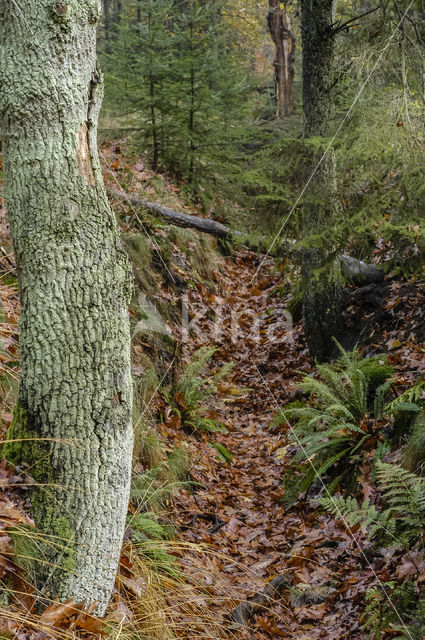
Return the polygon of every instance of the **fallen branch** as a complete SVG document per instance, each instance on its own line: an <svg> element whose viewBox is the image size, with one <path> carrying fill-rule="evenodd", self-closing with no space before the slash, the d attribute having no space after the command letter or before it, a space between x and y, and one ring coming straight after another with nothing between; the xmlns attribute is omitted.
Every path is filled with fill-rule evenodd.
<svg viewBox="0 0 425 640"><path fill-rule="evenodd" d="M127 202L132 205L143 207L152 213L168 220L174 225L186 228L192 228L219 238L226 239L230 241L235 237L242 237L246 235L239 231L232 230L228 227L220 223L213 220L175 211L159 203L154 203L139 197L129 195L125 193L114 190L108 189L109 195L120 200ZM375 265L369 264L347 255L341 255L340 257L344 274L349 281L355 285L360 286L381 282L385 275L383 270ZM247 237L244 242L248 248L254 251L259 251L259 247L252 243ZM296 244L296 240L285 240L286 245ZM269 253L267 254L273 257L274 253ZM292 248L288 246L288 252Z"/></svg>
<svg viewBox="0 0 425 640"><path fill-rule="evenodd" d="M108 190L109 194L114 197L127 202L132 205L141 206L147 209L153 213L163 218L170 220L174 225L187 228L187 227L196 229L202 232L210 234L220 238L226 238L231 236L232 232L227 226L207 218L203 218L175 211L158 203L150 202L142 198L132 196L113 190Z"/></svg>

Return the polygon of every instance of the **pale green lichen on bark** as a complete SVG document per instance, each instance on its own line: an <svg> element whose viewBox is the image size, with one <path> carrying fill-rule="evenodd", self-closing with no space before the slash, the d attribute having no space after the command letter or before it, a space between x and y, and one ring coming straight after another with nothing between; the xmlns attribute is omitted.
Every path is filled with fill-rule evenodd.
<svg viewBox="0 0 425 640"><path fill-rule="evenodd" d="M130 478L133 441L132 424L132 384L130 370L130 332L127 307L132 280L128 260L121 246L116 221L104 191L96 143L96 127L101 98L101 78L95 55L97 0L68 0L63 22L52 17L52 0L27 0L20 15L13 10L13 4L0 0L0 44L3 54L0 64L0 103L6 202L20 275L21 314L20 325L21 377L18 408L8 437L22 442L5 444L8 459L16 465L27 461L36 483L30 491L31 513L43 540L43 553L50 561L35 571L36 587L45 595L99 602L98 612L103 614L113 586L124 530ZM76 154L83 140L83 164Z"/></svg>

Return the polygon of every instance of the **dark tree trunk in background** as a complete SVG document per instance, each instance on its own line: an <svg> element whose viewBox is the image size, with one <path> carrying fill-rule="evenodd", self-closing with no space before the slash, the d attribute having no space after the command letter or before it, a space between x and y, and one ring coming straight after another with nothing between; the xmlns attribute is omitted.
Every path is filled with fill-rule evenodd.
<svg viewBox="0 0 425 640"><path fill-rule="evenodd" d="M111 16L111 10L112 0L103 0L103 10L104 30L105 46L105 50L107 53L111 53L111 23L112 25Z"/></svg>
<svg viewBox="0 0 425 640"><path fill-rule="evenodd" d="M341 330L344 299L340 276L340 261L333 257L335 250L332 240L332 228L338 217L338 202L335 157L331 148L323 159L327 144L325 139L321 145L313 144L306 173L306 181L314 174L306 192L304 208L303 235L310 247L303 250L302 271L304 291L303 310L303 320L307 341L312 355L320 360L325 360L333 348L332 337L337 337ZM332 29L334 18L334 8L332 0L301 0L301 13L303 56L303 107L306 138L326 138L332 136L333 96L332 92L335 38ZM327 228L328 239L322 238L320 248L312 246L312 238L322 233Z"/></svg>
<svg viewBox="0 0 425 640"><path fill-rule="evenodd" d="M117 32L117 27L120 23L122 10L122 4L120 0L103 0L104 26L105 47L106 53L111 53L112 49L111 44L116 38Z"/></svg>
<svg viewBox="0 0 425 640"><path fill-rule="evenodd" d="M97 149L97 121L102 98L102 78L96 63L96 27L99 17L99 0L70 0L54 3L50 0L26 0L19 11L11 0L0 0L0 121L3 146L5 197L19 272L21 306L20 329L21 372L18 402L3 453L15 466L27 463L35 482L29 491L31 510L38 532L29 536L23 530L14 534L15 552L42 603L57 598L98 603L97 613L104 613L114 585L125 526L130 483L133 441L132 422L132 388L128 307L132 284L130 265L121 244L115 217L106 196Z"/></svg>
<svg viewBox="0 0 425 640"><path fill-rule="evenodd" d="M294 35L291 29L291 23L290 18L286 11L281 8L280 0L269 0L269 12L267 18L268 27L275 46L275 60L274 58L275 76L276 114L278 118L283 118L292 114L294 103L294 83L295 39Z"/></svg>

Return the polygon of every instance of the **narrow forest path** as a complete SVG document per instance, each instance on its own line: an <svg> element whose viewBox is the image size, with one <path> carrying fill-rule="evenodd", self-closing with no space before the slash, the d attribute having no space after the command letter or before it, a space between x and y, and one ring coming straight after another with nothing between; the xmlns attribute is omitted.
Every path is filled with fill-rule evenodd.
<svg viewBox="0 0 425 640"><path fill-rule="evenodd" d="M214 242L158 224L122 204L116 209L135 269L137 303L129 310L136 327L142 322L145 300L158 309L160 339L155 324L145 333L134 333L133 373L140 388L147 361L156 388L143 412L151 413L145 423L156 446L155 458L135 460L134 474L149 481L147 492L160 494L152 516L162 524L174 524L177 539L162 541L155 532L148 536L150 555L133 544L130 526L111 614L113 622L128 614L126 637L149 634L151 615L153 639L214 640L228 639L361 640L371 636L362 626L366 589L395 579L397 584L412 581L419 570L407 552L373 547L359 530L347 531L341 522L318 510L319 486L291 507L285 508L283 482L293 451L287 447L285 426L269 429L277 408L293 398L302 373L313 372L300 321L292 323L287 309L294 278L290 268L282 272L272 259L242 249L229 258L219 257ZM421 282L387 279L383 292L370 287L349 289L351 299L346 312L347 327L360 327L369 340L363 353L385 353L397 372L397 384L404 390L425 372L425 290ZM224 431L190 433L172 411L170 395L181 347L184 364L202 347L217 347L209 373L230 362L234 366L208 403L209 415L227 426ZM19 296L10 232L0 198L2 333L2 397L0 434L3 438L10 426L20 370L18 340ZM125 190L117 178L130 174L131 192L145 192L154 199L197 216L196 207L186 205L178 198L178 187L162 178L156 188L145 185L157 177L152 171L132 170L119 145L106 145L104 161L111 160L105 174L111 186ZM0 467L0 507L21 524L27 522L20 488L27 483L2 461ZM260 593L282 575L286 579L280 594L242 628L229 619L237 606ZM184 574L171 577L162 567L161 544L178 558ZM16 570L8 561L13 551L4 527L0 560L0 578ZM86 640L95 638L83 630L115 634L103 622L83 617L78 623ZM187 451L181 468L189 467L182 481L168 462L177 450ZM33 640L40 618L38 613L17 638ZM191 329L181 336L180 308L187 308ZM359 479L364 497L368 497L371 487L367 470ZM22 629L18 618L7 617L8 630ZM65 637L66 622L48 637ZM33 596L23 594L22 607L30 608ZM395 627L389 624L384 637L394 637ZM378 608L388 592L381 590Z"/></svg>
<svg viewBox="0 0 425 640"><path fill-rule="evenodd" d="M190 294L189 307L192 318L191 350L214 343L219 347L214 366L233 361L234 367L211 405L212 415L227 425L227 432L200 437L192 444L190 477L196 484L194 491L179 490L177 505L177 521L185 541L208 546L210 554L206 553L203 566L198 566L190 552L183 554L185 568L222 601L221 609L232 611L241 600L263 591L268 581L279 575L286 575L293 586L286 588L265 614L256 616L251 623L250 638L340 639L364 637L360 629L359 617L367 587L373 582L372 572L365 564L352 535L327 515L317 515L312 504L302 501L286 512L283 501L283 462L276 457L276 451L286 444L285 433L269 428L277 407L294 394L300 370L310 372L312 368L300 325L291 326L286 311L287 300L282 295L282 277L268 260L251 283L261 257L244 250L220 266L219 287L215 295L203 284ZM233 461L226 463L218 461L207 441L221 443L230 453ZM205 562L210 566L211 574L205 579Z"/></svg>

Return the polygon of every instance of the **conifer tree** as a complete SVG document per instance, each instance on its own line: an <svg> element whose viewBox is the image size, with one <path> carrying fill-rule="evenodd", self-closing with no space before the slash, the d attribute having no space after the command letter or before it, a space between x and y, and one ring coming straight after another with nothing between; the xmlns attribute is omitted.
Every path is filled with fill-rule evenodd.
<svg viewBox="0 0 425 640"><path fill-rule="evenodd" d="M206 3L199 0L176 1L170 0L148 0L142 3L129 0L125 8L119 31L119 37L110 55L105 56L107 72L107 100L111 112L126 116L137 130L140 146L149 151L153 167L164 166L196 187L202 181L220 179L233 170L231 161L247 137L247 115L251 113L252 83L234 47L228 25L221 18L220 3Z"/></svg>
<svg viewBox="0 0 425 640"><path fill-rule="evenodd" d="M333 347L332 338L337 336L341 328L344 299L340 275L340 267L332 245L332 233L338 217L338 196L337 192L335 156L332 150L327 148L327 140L331 133L332 115L334 111L333 92L335 38L333 34L334 12L334 0L302 0L301 9L303 56L303 107L305 127L304 133L307 140L312 139L310 157L305 178L309 183L305 198L303 227L304 241L302 264L303 285L305 290L303 301L303 322L307 340L312 356L324 361ZM320 237L324 226L327 230L327 241Z"/></svg>

